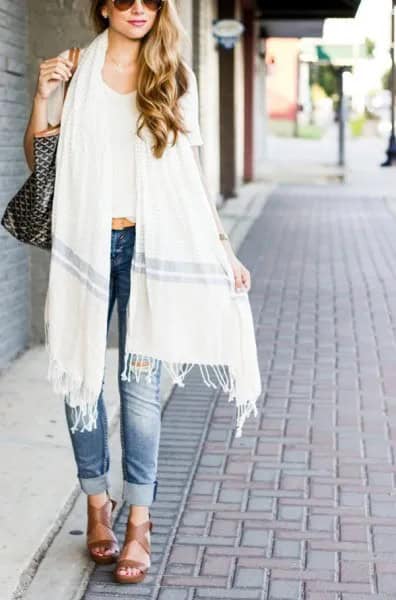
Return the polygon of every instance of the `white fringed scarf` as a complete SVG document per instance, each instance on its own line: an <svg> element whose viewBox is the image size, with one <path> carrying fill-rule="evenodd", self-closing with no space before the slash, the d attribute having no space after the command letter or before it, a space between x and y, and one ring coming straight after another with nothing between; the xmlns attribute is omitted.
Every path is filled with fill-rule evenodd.
<svg viewBox="0 0 396 600"><path fill-rule="evenodd" d="M131 375L151 377L162 362L176 384L183 387L186 374L197 364L207 386L215 388L219 385L236 404L236 436L241 437L243 423L252 412L257 416L256 400L262 391L252 315L247 292L236 292L233 272L221 241L190 143L186 135L180 134L174 147L169 144L160 160L151 154L152 133L144 126L139 138L136 134L136 191L136 226L135 245L131 268L131 290L127 312L127 328L123 380L131 381ZM114 165L108 149L107 139L111 134L111 125L106 117L106 101L100 79L108 42L107 28L87 46L70 84L63 109L56 161L56 177L52 222L53 232L48 289L45 304L46 347L49 354L48 377L55 392L61 394L75 411L72 430L89 431L96 427L98 399L103 381L106 349L110 270L112 183Z"/></svg>

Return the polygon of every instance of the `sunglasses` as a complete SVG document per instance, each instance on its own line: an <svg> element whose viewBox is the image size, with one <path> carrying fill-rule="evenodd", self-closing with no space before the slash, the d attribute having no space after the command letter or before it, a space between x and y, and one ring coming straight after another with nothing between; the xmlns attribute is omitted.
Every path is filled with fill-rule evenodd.
<svg viewBox="0 0 396 600"><path fill-rule="evenodd" d="M131 8L136 0L113 0L113 3L116 8L121 11L125 11ZM159 10L162 5L164 0L142 0L143 5L147 8L151 10Z"/></svg>

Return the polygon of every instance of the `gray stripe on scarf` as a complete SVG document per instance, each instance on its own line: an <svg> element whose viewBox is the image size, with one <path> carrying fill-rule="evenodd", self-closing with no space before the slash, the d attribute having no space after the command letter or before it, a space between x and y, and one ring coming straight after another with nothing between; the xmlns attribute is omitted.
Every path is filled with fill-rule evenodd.
<svg viewBox="0 0 396 600"><path fill-rule="evenodd" d="M177 261L154 258L147 258L144 253L140 252L135 254L135 261L152 269L171 272L179 272L199 274L206 274L210 275L215 274L219 274L224 275L224 271L222 267L213 263L205 263L201 262L199 263L183 261Z"/></svg>
<svg viewBox="0 0 396 600"><path fill-rule="evenodd" d="M54 251L52 254L53 259L61 265L68 271L75 276L89 289L91 293L99 299L107 302L107 295L101 293L88 279L84 278L83 274L79 273L74 266L69 263L65 262L65 259Z"/></svg>
<svg viewBox="0 0 396 600"><path fill-rule="evenodd" d="M223 285L228 287L231 284L223 272L223 277L219 278L217 275L203 274L196 274L188 275L167 272L156 270L148 269L143 265L138 265L134 264L134 270L139 273L144 273L149 278L163 281L167 281L185 283L208 283L216 285Z"/></svg>
<svg viewBox="0 0 396 600"><path fill-rule="evenodd" d="M88 279L94 285L106 292L107 291L108 283L105 278L93 269L91 265L82 259L68 246L62 241L54 236L52 243L54 249L77 269L81 275Z"/></svg>

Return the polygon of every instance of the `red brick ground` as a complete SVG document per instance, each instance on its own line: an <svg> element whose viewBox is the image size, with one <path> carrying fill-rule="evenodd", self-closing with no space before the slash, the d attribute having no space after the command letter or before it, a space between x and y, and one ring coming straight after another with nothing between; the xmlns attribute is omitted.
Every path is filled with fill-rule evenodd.
<svg viewBox="0 0 396 600"><path fill-rule="evenodd" d="M153 566L143 585L121 586L111 583L111 566L95 569L84 600L125 597L160 600L245 599L270 600L388 600L396 598L396 493L395 489L396 393L396 223L381 198L360 198L337 187L285 188L273 196L250 231L238 255L252 273L253 283L250 298L254 313L264 392L258 418L247 421L242 438L233 438L231 425L234 409L224 394L210 393L193 371L186 387L176 389L163 415L158 494L153 511ZM126 509L116 525L121 541L125 529Z"/></svg>

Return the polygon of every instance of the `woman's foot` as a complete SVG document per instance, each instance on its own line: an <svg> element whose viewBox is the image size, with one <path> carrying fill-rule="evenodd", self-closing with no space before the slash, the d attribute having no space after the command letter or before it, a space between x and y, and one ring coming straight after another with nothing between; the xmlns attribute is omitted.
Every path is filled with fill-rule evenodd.
<svg viewBox="0 0 396 600"><path fill-rule="evenodd" d="M87 497L88 507L92 506L93 508L98 509L102 507L110 498L109 493L105 491L95 495L88 495ZM114 553L113 549L108 547L108 544L99 545L97 546L93 546L90 551L94 555L100 557L104 557L112 555Z"/></svg>
<svg viewBox="0 0 396 600"><path fill-rule="evenodd" d="M149 568L151 563L149 554L144 549L140 543L136 540L133 540L124 545L118 560L127 559L139 561ZM138 526L148 521L150 517L148 506L131 506L129 512L128 521L135 526ZM119 566L117 570L121 576L136 577L140 575L142 571L139 568L130 566ZM150 531L147 527L147 530L144 535L149 545L150 543Z"/></svg>

